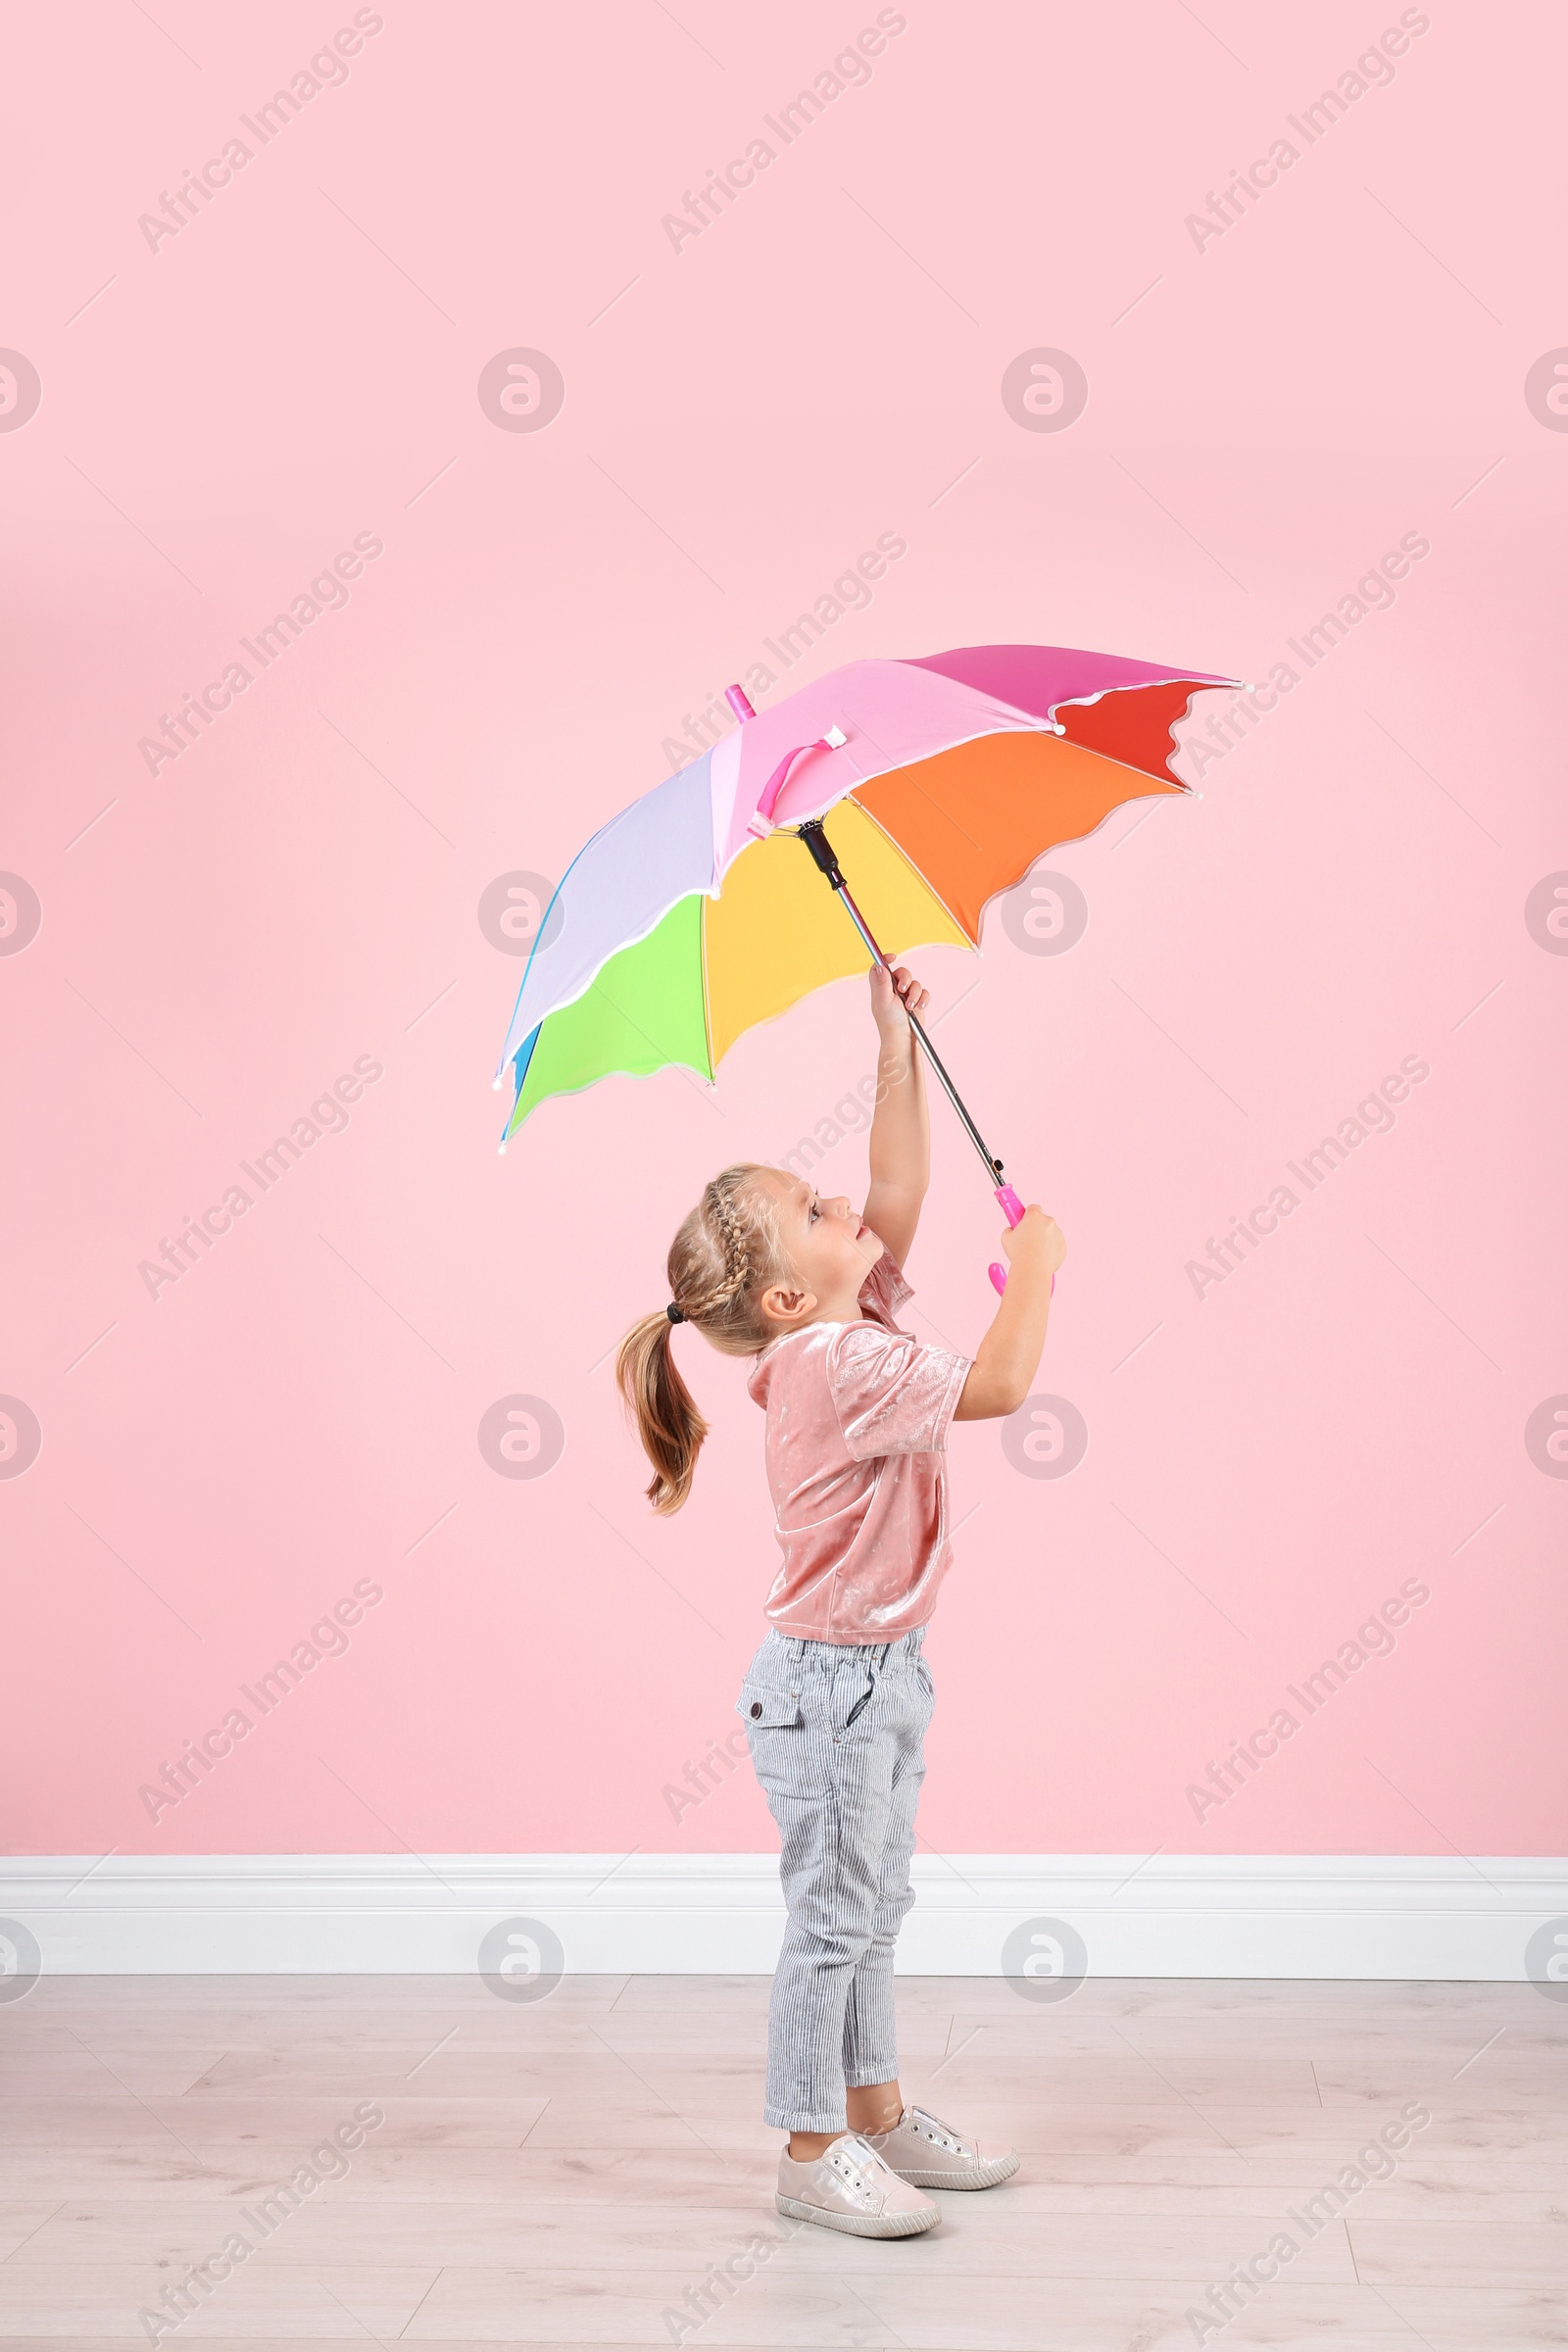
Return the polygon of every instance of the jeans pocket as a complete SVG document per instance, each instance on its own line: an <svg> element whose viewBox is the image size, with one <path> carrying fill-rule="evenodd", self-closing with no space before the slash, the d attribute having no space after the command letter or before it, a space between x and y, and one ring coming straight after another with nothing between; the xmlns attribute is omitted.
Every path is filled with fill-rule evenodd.
<svg viewBox="0 0 1568 2352"><path fill-rule="evenodd" d="M853 1697L845 1714L841 1729L841 1734L848 1735L876 1697L881 1678L874 1669L867 1669L864 1684Z"/></svg>
<svg viewBox="0 0 1568 2352"><path fill-rule="evenodd" d="M735 1709L748 1724L767 1729L799 1727L804 1723L804 1714L798 1691L754 1680L748 1677L735 1703Z"/></svg>
<svg viewBox="0 0 1568 2352"><path fill-rule="evenodd" d="M810 1778L805 1711L798 1691L776 1684L760 1682L749 1676L734 1705L745 1726L750 1752L759 1783L767 1797L808 1794Z"/></svg>

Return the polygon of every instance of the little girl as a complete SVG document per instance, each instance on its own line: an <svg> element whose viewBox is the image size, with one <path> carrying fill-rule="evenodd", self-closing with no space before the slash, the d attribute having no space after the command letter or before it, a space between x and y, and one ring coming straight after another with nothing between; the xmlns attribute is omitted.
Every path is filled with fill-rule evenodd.
<svg viewBox="0 0 1568 2352"><path fill-rule="evenodd" d="M1054 1273L1066 1254L1059 1227L1035 1204L1002 1241L1011 1271L994 1320L973 1358L915 1341L893 1318L912 1294L902 1273L929 1179L929 1113L909 1018L928 999L906 970L875 964L869 978L880 1046L865 1214L775 1167L741 1162L716 1175L678 1231L667 1257L671 1304L631 1328L617 1352L617 1381L656 1473L647 1494L661 1514L682 1506L707 1428L672 1359L672 1324L690 1321L719 1352L756 1358L747 1389L766 1413L766 1461L783 1559L764 1607L770 1623L737 1698L758 1777L779 1829L788 1923L770 1997L765 2122L788 2132L775 2202L781 2214L862 2236L902 2237L927 2230L941 2217L926 2188L989 2188L1017 2171L1017 2154L984 2146L902 2099L895 2044L892 1951L910 1904L909 1867L933 1689L920 1645L950 1560L945 1446L948 1422L1006 1416L1025 1403L1043 1350Z"/></svg>

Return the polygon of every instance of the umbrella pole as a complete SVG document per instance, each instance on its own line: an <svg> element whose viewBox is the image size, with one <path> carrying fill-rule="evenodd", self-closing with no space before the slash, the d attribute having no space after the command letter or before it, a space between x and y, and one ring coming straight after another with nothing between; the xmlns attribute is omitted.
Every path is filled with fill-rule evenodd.
<svg viewBox="0 0 1568 2352"><path fill-rule="evenodd" d="M907 1012L908 1021L942 1086L986 1167L996 1197L1013 1227L1025 1213L1013 1188L1004 1180L1002 1163L990 1152L917 1016ZM851 894L820 818L801 824L797 829L818 867L841 900L873 958L891 971L891 967ZM993 1282L1000 1292L1004 1286L1005 1268L994 1263L990 1269Z"/></svg>

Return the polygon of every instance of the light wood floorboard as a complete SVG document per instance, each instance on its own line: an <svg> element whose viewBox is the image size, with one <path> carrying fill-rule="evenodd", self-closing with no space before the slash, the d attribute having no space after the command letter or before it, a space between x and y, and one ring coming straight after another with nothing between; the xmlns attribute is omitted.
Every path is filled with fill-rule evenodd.
<svg viewBox="0 0 1568 2352"><path fill-rule="evenodd" d="M994 1980L901 1980L899 1995L906 2091L956 2123L1018 2146L1025 2160L1016 2180L982 2196L946 2196L942 2226L921 2239L881 2245L781 2222L772 2204L778 2136L760 2123L765 1979L571 1978L539 2004L503 2003L474 1979L50 1979L0 2011L0 2340L5 2352L109 2352L150 2340L141 2316L240 2230L255 2249L159 2339L276 2352L369 2344L757 2347L772 2352L1168 2352L1197 2341L1189 2312L1282 2230L1298 2239L1296 2259L1238 2306L1223 2351L1528 2352L1568 2345L1568 2015L1527 1985L1092 1983L1060 2004L1032 2004ZM364 2143L264 2231L257 2207L368 2101L384 2119ZM1386 2177L1354 2188L1341 2178L1374 2134L1415 2101L1431 2116Z"/></svg>

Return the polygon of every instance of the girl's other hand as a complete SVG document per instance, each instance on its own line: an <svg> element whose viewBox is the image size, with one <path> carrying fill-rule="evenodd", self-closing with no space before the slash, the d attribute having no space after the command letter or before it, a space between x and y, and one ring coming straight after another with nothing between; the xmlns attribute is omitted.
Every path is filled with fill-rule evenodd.
<svg viewBox="0 0 1568 2352"><path fill-rule="evenodd" d="M1056 1221L1037 1204L1027 1204L1022 1221L1002 1235L1002 1246L1010 1264L1036 1267L1053 1275L1064 1261L1066 1253L1065 1239Z"/></svg>
<svg viewBox="0 0 1568 2352"><path fill-rule="evenodd" d="M930 1002L929 991L916 981L906 966L889 967L875 962L869 972L873 1012L879 1029L885 1035L907 1034L909 1013L919 1015Z"/></svg>

